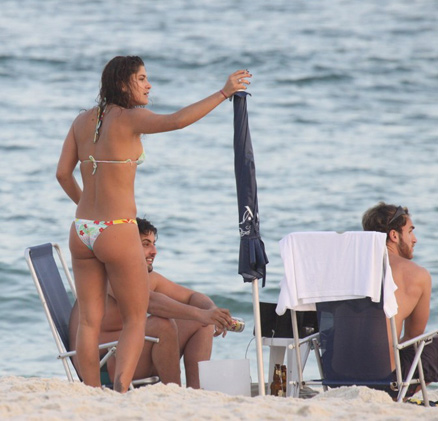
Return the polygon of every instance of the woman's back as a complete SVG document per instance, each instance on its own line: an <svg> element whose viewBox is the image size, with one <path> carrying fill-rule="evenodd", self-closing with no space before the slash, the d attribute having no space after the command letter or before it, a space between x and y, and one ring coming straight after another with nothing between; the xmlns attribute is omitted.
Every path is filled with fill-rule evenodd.
<svg viewBox="0 0 438 421"><path fill-rule="evenodd" d="M143 152L139 136L134 134L127 123L126 115L131 111L119 107L110 105L105 110L98 133L96 143L94 140L98 118L97 108L94 108L79 115L73 124L73 130L83 183L83 193L79 202L76 216L83 219L110 220L121 218L135 218L136 212L134 197L134 181L138 159Z"/></svg>

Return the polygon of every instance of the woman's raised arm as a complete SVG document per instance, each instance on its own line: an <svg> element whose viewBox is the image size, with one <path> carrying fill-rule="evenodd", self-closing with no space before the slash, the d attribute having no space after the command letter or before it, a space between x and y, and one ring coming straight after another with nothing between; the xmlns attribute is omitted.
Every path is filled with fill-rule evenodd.
<svg viewBox="0 0 438 421"><path fill-rule="evenodd" d="M245 90L250 83L248 79L253 76L246 70L238 70L229 76L226 83L222 89L209 96L204 99L183 108L174 113L165 115L153 113L152 111L145 109L134 109L129 114L130 121L129 123L135 133L147 134L164 132L181 129L190 125L204 117L226 99L230 97L239 90Z"/></svg>

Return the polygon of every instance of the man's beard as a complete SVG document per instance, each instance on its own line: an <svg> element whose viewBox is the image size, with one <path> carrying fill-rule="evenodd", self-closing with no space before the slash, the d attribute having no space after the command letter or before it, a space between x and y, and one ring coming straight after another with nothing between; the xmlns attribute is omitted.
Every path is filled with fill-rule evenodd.
<svg viewBox="0 0 438 421"><path fill-rule="evenodd" d="M397 246L398 252L400 256L405 258L408 259L412 259L413 257L413 253L412 251L406 243L401 237L400 240Z"/></svg>
<svg viewBox="0 0 438 421"><path fill-rule="evenodd" d="M151 273L153 270L153 265L151 264L147 264L148 272L149 273Z"/></svg>

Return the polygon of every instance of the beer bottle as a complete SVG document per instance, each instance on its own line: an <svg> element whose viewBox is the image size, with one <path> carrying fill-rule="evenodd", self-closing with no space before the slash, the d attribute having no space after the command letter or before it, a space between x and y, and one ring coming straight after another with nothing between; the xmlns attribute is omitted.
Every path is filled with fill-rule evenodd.
<svg viewBox="0 0 438 421"><path fill-rule="evenodd" d="M286 365L281 365L282 382L283 390L283 396L286 397L287 385L287 372Z"/></svg>
<svg viewBox="0 0 438 421"><path fill-rule="evenodd" d="M283 396L283 388L282 381L281 368L280 364L275 364L274 373L272 382L270 386L271 391L271 395L276 396Z"/></svg>

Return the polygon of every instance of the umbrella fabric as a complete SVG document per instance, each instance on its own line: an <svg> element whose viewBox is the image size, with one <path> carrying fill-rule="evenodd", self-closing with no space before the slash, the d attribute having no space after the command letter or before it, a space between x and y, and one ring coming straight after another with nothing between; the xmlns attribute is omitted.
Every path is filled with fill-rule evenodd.
<svg viewBox="0 0 438 421"><path fill-rule="evenodd" d="M239 92L234 95L234 137L235 171L239 217L240 245L238 273L242 275L244 282L251 282L255 279L263 278L263 287L265 286L266 276L266 265L268 261L263 241L262 242L259 229L260 227L258 209L256 174L252 144L248 123L248 118L246 98L248 92Z"/></svg>

